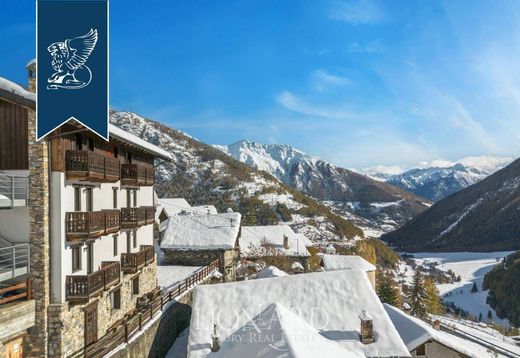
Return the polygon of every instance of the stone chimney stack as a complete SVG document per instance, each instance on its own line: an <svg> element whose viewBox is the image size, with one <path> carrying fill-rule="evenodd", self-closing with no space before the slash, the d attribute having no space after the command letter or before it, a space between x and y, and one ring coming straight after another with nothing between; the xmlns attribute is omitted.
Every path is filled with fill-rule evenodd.
<svg viewBox="0 0 520 358"><path fill-rule="evenodd" d="M433 325L432 323L434 329L438 331L440 331L441 325L441 323L439 319L436 319L433 323Z"/></svg>
<svg viewBox="0 0 520 358"><path fill-rule="evenodd" d="M37 60L33 59L26 66L26 68L28 72L28 90L31 92L35 93L36 91L36 61Z"/></svg>
<svg viewBox="0 0 520 358"><path fill-rule="evenodd" d="M373 317L368 314L364 309L359 317L361 322L360 339L363 344L370 344L374 342L375 341L373 327Z"/></svg>
<svg viewBox="0 0 520 358"><path fill-rule="evenodd" d="M288 250L289 249L289 245L288 238L285 234L283 237L283 246L285 250Z"/></svg>
<svg viewBox="0 0 520 358"><path fill-rule="evenodd" d="M212 340L211 352L218 352L220 349L220 338L217 332L217 325L215 322L214 326L214 330L212 336L211 334Z"/></svg>

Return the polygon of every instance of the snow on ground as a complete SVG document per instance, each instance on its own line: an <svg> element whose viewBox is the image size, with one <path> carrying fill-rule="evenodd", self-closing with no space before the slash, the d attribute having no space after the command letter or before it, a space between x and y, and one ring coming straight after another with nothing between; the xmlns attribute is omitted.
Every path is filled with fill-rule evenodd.
<svg viewBox="0 0 520 358"><path fill-rule="evenodd" d="M414 259L418 265L427 264L437 262L438 264L437 269L444 271L452 270L456 276L460 275L462 281L452 283L440 284L436 284L444 301L449 302L453 302L455 305L477 317L481 312L485 321L487 317L488 311L492 311L494 321L501 324L507 323L507 320L502 320L497 317L494 311L486 302L488 291L482 291L482 285L484 276L488 272L507 255L511 254L511 252L494 252L486 253L464 252L455 252L451 253L413 253ZM407 271L405 277L405 281L409 284L413 276L413 269L407 265ZM477 284L478 292L470 293L474 282ZM404 271L405 265L401 265L401 272Z"/></svg>
<svg viewBox="0 0 520 358"><path fill-rule="evenodd" d="M179 335L167 353L165 358L186 358L187 356L187 348L189 333L189 327L188 327Z"/></svg>
<svg viewBox="0 0 520 358"><path fill-rule="evenodd" d="M168 266L161 266L157 265L157 278L159 286L166 289L170 288L174 286L182 281L191 275L196 271L202 268L202 266L176 266L172 265Z"/></svg>

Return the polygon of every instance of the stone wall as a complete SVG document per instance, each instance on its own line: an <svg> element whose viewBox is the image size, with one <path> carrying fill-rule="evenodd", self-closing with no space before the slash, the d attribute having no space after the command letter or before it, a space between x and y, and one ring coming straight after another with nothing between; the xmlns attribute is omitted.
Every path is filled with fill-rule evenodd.
<svg viewBox="0 0 520 358"><path fill-rule="evenodd" d="M102 293L99 297L90 300L89 304L97 300L98 324L98 337L103 336L114 323L122 318L127 313L135 308L137 298L153 290L157 287L156 273L156 261L145 266L138 274L121 274L121 283ZM53 357L62 357L67 356L82 350L84 346L84 309L86 305L82 304L71 305L68 302L63 304L51 304L49 308L49 355ZM121 309L111 309L111 292L119 288L121 291ZM132 280L139 275L139 295L132 295Z"/></svg>
<svg viewBox="0 0 520 358"><path fill-rule="evenodd" d="M238 261L238 250L233 249L229 250L186 250L164 249L164 260L167 265L196 266L206 266L216 260L220 261L219 271L223 274L226 282L231 282L236 280L236 264Z"/></svg>
<svg viewBox="0 0 520 358"><path fill-rule="evenodd" d="M49 187L48 172L49 168L48 155L48 143L44 140L36 142L35 112L29 109L28 116L29 154L30 180L30 193L29 198L30 204L30 230L29 234L32 288L32 297L35 301L35 326L29 330L29 335L26 349L27 355L31 357L47 357L47 308L49 304L49 293L50 289L49 282Z"/></svg>

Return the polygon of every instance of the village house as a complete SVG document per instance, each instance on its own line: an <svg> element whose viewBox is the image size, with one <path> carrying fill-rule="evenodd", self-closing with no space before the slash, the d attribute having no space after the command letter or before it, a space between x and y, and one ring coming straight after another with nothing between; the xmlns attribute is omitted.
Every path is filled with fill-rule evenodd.
<svg viewBox="0 0 520 358"><path fill-rule="evenodd" d="M280 258L287 259L289 268L295 262L300 263L306 272L310 269L310 254L307 248L313 246L312 242L303 235L295 233L288 225L274 225L270 226L242 226L240 242L240 257L249 260L264 260L268 258L273 259Z"/></svg>
<svg viewBox="0 0 520 358"><path fill-rule="evenodd" d="M212 205L206 205L192 206L183 198L158 198L157 201L158 204L156 213L159 223L163 223L173 215L186 214L193 214L197 215L210 214L217 214L217 209Z"/></svg>
<svg viewBox="0 0 520 358"><path fill-rule="evenodd" d="M359 270L366 272L368 278L374 290L376 286L376 266L370 263L364 259L360 256L354 255L347 255L323 254L321 261L321 265L325 271L348 270L354 269Z"/></svg>
<svg viewBox="0 0 520 358"><path fill-rule="evenodd" d="M359 270L310 273L195 287L193 298L193 307L188 344L188 357L211 357L242 358L261 352L263 357L278 357L282 355L289 357L409 357L410 354L377 296L364 272Z"/></svg>
<svg viewBox="0 0 520 358"><path fill-rule="evenodd" d="M503 355L478 343L472 339L466 339L449 332L441 330L440 321L436 320L431 325L398 309L385 303L384 307L397 330L413 357L436 358L456 358L465 357L480 358L504 356L510 355ZM472 337L478 339L477 335ZM516 353L508 351L516 355Z"/></svg>
<svg viewBox="0 0 520 358"><path fill-rule="evenodd" d="M0 357L24 357L24 344L26 344L27 330L35 325L35 301L31 299L30 259L29 190L28 134L27 125L29 113L34 111L35 103L35 95L22 87L0 77Z"/></svg>
<svg viewBox="0 0 520 358"><path fill-rule="evenodd" d="M35 115L33 109L25 112L13 112L3 120L10 124L2 132L5 137L16 138L6 149L6 157L21 160L20 153L27 155L24 165L29 174L29 208L24 216L19 214L20 232L30 240L30 267L33 297L36 301L35 324L30 331L27 354L32 357L41 356L63 357L82 350L112 329L125 316L135 311L137 299L155 291L157 286L155 257L153 243L155 159L170 160L171 154L110 124L110 141L105 141L78 123L70 122L60 127L39 142L35 141ZM30 92L35 90L35 61L28 64ZM34 99L30 99L30 108L34 108ZM18 221L12 221L8 224L12 226Z"/></svg>
<svg viewBox="0 0 520 358"><path fill-rule="evenodd" d="M216 260L220 260L220 271L224 276L224 281L234 281L236 277L236 265L239 257L240 243L239 245L241 213L232 212L231 213L209 214L197 215L193 214L185 215L175 215L170 217L161 237L160 248L164 253L164 263L168 265L195 266L205 266Z"/></svg>

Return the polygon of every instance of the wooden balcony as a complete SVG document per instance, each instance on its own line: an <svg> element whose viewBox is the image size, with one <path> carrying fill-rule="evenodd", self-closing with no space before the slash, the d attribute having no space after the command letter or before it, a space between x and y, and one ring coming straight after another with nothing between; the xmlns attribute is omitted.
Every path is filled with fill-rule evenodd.
<svg viewBox="0 0 520 358"><path fill-rule="evenodd" d="M104 211L86 212L70 212L66 213L65 224L67 240L70 241L84 240L118 232L120 229L120 214L119 210L102 210Z"/></svg>
<svg viewBox="0 0 520 358"><path fill-rule="evenodd" d="M69 180L71 179L85 181L108 182L116 182L120 180L120 161L116 158L107 157L101 154L85 150L66 150L65 166L66 176Z"/></svg>
<svg viewBox="0 0 520 358"><path fill-rule="evenodd" d="M142 186L150 186L154 185L155 181L155 176L154 167L148 163L148 165L142 164L121 164L121 185Z"/></svg>
<svg viewBox="0 0 520 358"><path fill-rule="evenodd" d="M72 275L66 276L66 298L69 302L78 303L83 303L88 302L91 298L101 294L103 290L106 290L120 282L120 276L121 268L120 263L116 261L112 262L106 261L108 262L102 262L102 268L99 270L87 275Z"/></svg>
<svg viewBox="0 0 520 358"><path fill-rule="evenodd" d="M155 207L138 207L134 208L121 208L121 227L126 229L129 228L136 228L145 225L152 224L155 219Z"/></svg>
<svg viewBox="0 0 520 358"><path fill-rule="evenodd" d="M140 269L145 266L146 262L146 257L147 253L143 250L135 253L121 253L121 270L125 273L136 273Z"/></svg>
<svg viewBox="0 0 520 358"><path fill-rule="evenodd" d="M155 253L153 245L141 245L140 248L140 250L145 252L145 264L147 264L152 263L155 259Z"/></svg>

